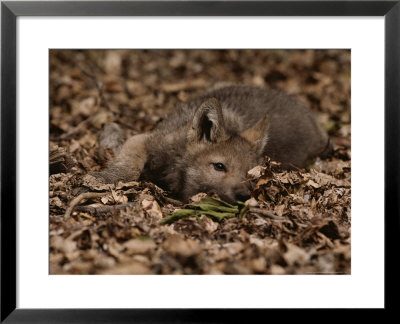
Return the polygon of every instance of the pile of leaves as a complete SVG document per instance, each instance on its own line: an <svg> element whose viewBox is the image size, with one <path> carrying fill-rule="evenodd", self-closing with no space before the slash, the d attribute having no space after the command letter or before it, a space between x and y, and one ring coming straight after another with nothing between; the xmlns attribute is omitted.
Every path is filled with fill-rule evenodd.
<svg viewBox="0 0 400 324"><path fill-rule="evenodd" d="M351 226L350 73L350 51L343 50L71 50L51 50L50 55L50 223L50 274L340 274L349 274L351 267L350 242ZM295 95L318 114L319 121L330 135L334 144L334 154L325 160L317 159L309 168L290 171L283 170L278 163L266 158L264 163L248 172L254 187L251 199L244 205L228 206L202 193L192 197L191 205L185 206L152 183L134 182L104 185L88 174L100 169L106 162L99 158L97 137L103 125L112 122L118 123L129 136L149 131L180 102L185 101L216 84L225 82L250 84L268 88L279 88Z"/></svg>

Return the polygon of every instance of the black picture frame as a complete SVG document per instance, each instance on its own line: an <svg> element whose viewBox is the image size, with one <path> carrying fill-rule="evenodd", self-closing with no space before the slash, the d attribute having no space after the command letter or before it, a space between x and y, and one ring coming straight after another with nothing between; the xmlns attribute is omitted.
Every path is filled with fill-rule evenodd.
<svg viewBox="0 0 400 324"><path fill-rule="evenodd" d="M396 267L390 265L391 260L397 259L398 252L395 238L399 238L399 213L400 207L399 183L400 179L399 166L400 148L399 144L400 110L400 0L395 1L146 1L113 2L109 1L74 2L56 1L37 1L24 2L2 1L1 6L1 322L10 323L110 323L114 322L121 323L136 322L140 323L159 322L169 323L236 322L242 315L253 318L266 316L265 310L238 310L217 309L212 311L179 309L100 309L16 309L16 190L16 63L16 19L20 16L384 16L385 24L385 207L385 310L392 310L396 308L395 295L399 280Z"/></svg>

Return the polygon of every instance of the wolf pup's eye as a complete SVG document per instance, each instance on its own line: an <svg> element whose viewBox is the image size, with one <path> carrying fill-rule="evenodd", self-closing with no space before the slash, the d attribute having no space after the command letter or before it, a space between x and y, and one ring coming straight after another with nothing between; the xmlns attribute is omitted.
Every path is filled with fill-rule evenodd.
<svg viewBox="0 0 400 324"><path fill-rule="evenodd" d="M214 169L217 171L226 171L226 168L224 164L220 163L213 163Z"/></svg>

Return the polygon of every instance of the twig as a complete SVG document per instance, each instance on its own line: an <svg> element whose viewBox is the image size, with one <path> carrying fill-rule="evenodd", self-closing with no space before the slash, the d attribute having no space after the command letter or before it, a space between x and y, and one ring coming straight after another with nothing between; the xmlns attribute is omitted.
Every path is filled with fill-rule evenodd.
<svg viewBox="0 0 400 324"><path fill-rule="evenodd" d="M154 193L155 198L161 203L169 203L176 206L180 206L184 204L182 202L166 196L163 190L157 186L150 182L144 182L143 185L147 188L151 189Z"/></svg>
<svg viewBox="0 0 400 324"><path fill-rule="evenodd" d="M78 206L74 209L77 211L84 212L91 214L95 216L98 216L106 214L115 210L121 210L127 208L133 207L138 203L136 202L130 202L128 203L115 205L103 206L93 207L95 206Z"/></svg>
<svg viewBox="0 0 400 324"><path fill-rule="evenodd" d="M166 196L163 197L163 198L166 202L176 206L180 206L184 204L180 201L170 198Z"/></svg>
<svg viewBox="0 0 400 324"><path fill-rule="evenodd" d="M288 165L295 170L299 172L303 171L298 167L295 165L291 163L288 164Z"/></svg>
<svg viewBox="0 0 400 324"><path fill-rule="evenodd" d="M82 72L93 81L98 91L101 102L102 105L108 110L112 112L112 110L109 105L104 95L103 88L103 83L99 81L98 82L97 76L93 73L91 73L86 70L82 67L81 68Z"/></svg>
<svg viewBox="0 0 400 324"><path fill-rule="evenodd" d="M283 221L284 220L288 220L287 218L275 215L265 210L258 208L250 207L250 212L263 215L275 220L279 220Z"/></svg>
<svg viewBox="0 0 400 324"><path fill-rule="evenodd" d="M87 214L87 213L83 213L78 216L83 217L89 219L93 221L96 219L90 215ZM80 207L79 206L74 209L76 210Z"/></svg>
<svg viewBox="0 0 400 324"><path fill-rule="evenodd" d="M78 196L71 201L69 206L66 211L64 216L64 220L66 220L70 218L71 214L74 209L81 201L85 199L96 198L104 196L104 195L108 193L105 192L101 193L89 192L85 192L87 193L83 193Z"/></svg>
<svg viewBox="0 0 400 324"><path fill-rule="evenodd" d="M53 137L49 139L52 141L58 141L70 139L72 136L81 130L81 128L91 121L93 119L93 115L89 117L81 122L76 126L66 133L63 134L57 137Z"/></svg>

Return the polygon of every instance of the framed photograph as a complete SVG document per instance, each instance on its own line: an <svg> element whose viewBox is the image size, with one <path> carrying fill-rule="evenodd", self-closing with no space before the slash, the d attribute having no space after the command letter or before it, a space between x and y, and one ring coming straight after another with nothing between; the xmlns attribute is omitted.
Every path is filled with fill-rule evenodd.
<svg viewBox="0 0 400 324"><path fill-rule="evenodd" d="M398 229L399 104L400 6L398 1L133 1L118 2L4 1L1 6L1 189L1 320L7 323L36 322L220 322L233 321L239 312L263 313L271 308L393 308L394 301L388 297L398 281L392 261Z"/></svg>

